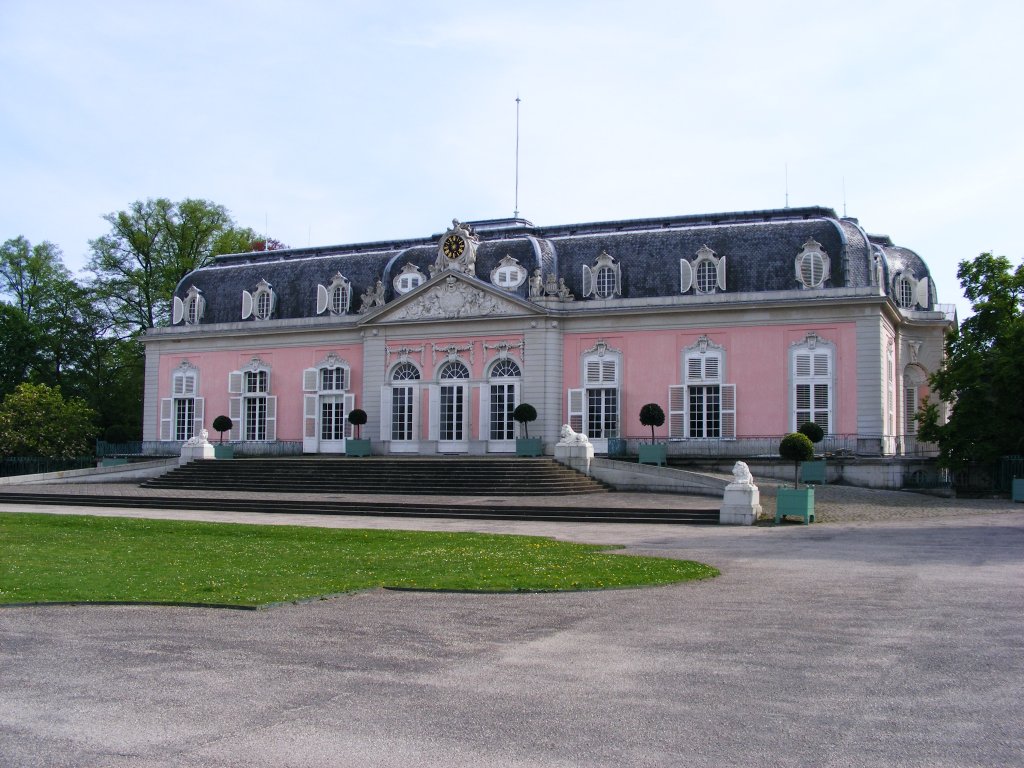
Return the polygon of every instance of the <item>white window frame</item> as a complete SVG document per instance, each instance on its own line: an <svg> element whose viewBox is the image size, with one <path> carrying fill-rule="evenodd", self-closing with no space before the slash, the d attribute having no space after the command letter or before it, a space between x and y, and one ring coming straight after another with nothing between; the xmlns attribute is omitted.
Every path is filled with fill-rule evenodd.
<svg viewBox="0 0 1024 768"><path fill-rule="evenodd" d="M229 373L229 416L233 423L230 435L231 441L264 442L276 442L276 425L277 397L271 394L272 379L271 368L257 359L245 368Z"/></svg>
<svg viewBox="0 0 1024 768"><path fill-rule="evenodd" d="M198 325L203 317L205 309L205 300L200 290L195 285L191 286L184 299L174 296L172 304L172 324L176 325L183 322L187 325Z"/></svg>
<svg viewBox="0 0 1024 768"><path fill-rule="evenodd" d="M718 257L715 252L704 244L696 253L692 262L680 261L680 292L685 293L692 287L695 293L700 295L713 293L726 290L726 256ZM711 271L714 279L710 284L702 284L700 278L705 269Z"/></svg>
<svg viewBox="0 0 1024 768"><path fill-rule="evenodd" d="M794 265L796 280L805 288L821 288L830 276L830 259L828 255L823 249L820 243L811 238L804 244L802 249L795 259Z"/></svg>
<svg viewBox="0 0 1024 768"><path fill-rule="evenodd" d="M395 364L388 377L388 383L381 388L381 417L380 422L381 440L389 443L393 452L414 451L418 449L419 431L419 410L420 392L423 385L422 372L415 364L407 360L402 360ZM397 395L408 402L401 403L407 411L400 427L399 434L396 438L396 430L394 406Z"/></svg>
<svg viewBox="0 0 1024 768"><path fill-rule="evenodd" d="M316 311L318 315L328 312L333 316L340 316L350 313L352 293L351 284L339 271L328 285L317 284L317 304Z"/></svg>
<svg viewBox="0 0 1024 768"><path fill-rule="evenodd" d="M255 291L251 293L243 290L241 315L243 320L251 318L255 320L264 321L272 318L276 305L276 295L271 284L262 278Z"/></svg>
<svg viewBox="0 0 1024 768"><path fill-rule="evenodd" d="M737 417L735 384L726 383L726 357L724 347L713 343L707 336L702 336L694 345L682 350L682 384L669 386L669 435L671 439L731 440L736 439L736 421ZM695 429L695 421L699 416L694 410L694 405L698 398L698 390L700 395L700 427ZM714 408L708 408L708 395L714 395ZM718 419L708 419L712 414Z"/></svg>
<svg viewBox="0 0 1024 768"><path fill-rule="evenodd" d="M514 450L516 426L511 414L519 403L522 377L522 367L517 360L510 357L502 357L493 361L488 367L487 381L481 387L479 428L479 439L488 441L488 450L493 451ZM496 409L498 388L505 407L500 414ZM502 433L496 436L493 429L497 423Z"/></svg>
<svg viewBox="0 0 1024 768"><path fill-rule="evenodd" d="M788 366L790 381L790 430L795 432L807 421L813 421L822 428L826 435L835 433L835 345L811 333L802 341L790 346Z"/></svg>
<svg viewBox="0 0 1024 768"><path fill-rule="evenodd" d="M609 299L622 295L621 264L616 262L606 251L602 251L597 258L593 266L583 265L582 271L583 298Z"/></svg>
<svg viewBox="0 0 1024 768"><path fill-rule="evenodd" d="M404 294L408 293L426 281L426 276L413 264L407 263L403 269L393 280L393 287L398 294Z"/></svg>
<svg viewBox="0 0 1024 768"><path fill-rule="evenodd" d="M331 442L350 439L354 434L353 425L347 421L347 416L355 406L355 395L351 391L351 369L348 363L332 352L317 365L303 370L303 452L314 453L321 450L321 442L326 440ZM334 400L342 398L343 416L343 438L323 435L323 396Z"/></svg>
<svg viewBox="0 0 1024 768"><path fill-rule="evenodd" d="M908 270L901 270L892 277L892 298L901 309L912 310L918 306L926 310L929 304L930 290L928 277L917 278Z"/></svg>
<svg viewBox="0 0 1024 768"><path fill-rule="evenodd" d="M490 276L492 284L504 290L514 290L524 284L527 277L527 270L519 264L518 260L506 255L492 271Z"/></svg>
<svg viewBox="0 0 1024 768"><path fill-rule="evenodd" d="M622 431L622 353L618 350L611 350L604 341L599 341L593 350L586 351L581 358L581 377L582 387L568 390L567 397L569 424L575 431L587 434L596 452L607 453L607 439L618 438ZM600 423L599 434L592 434L595 421ZM609 414L613 419L609 425Z"/></svg>
<svg viewBox="0 0 1024 768"><path fill-rule="evenodd" d="M200 433L203 427L204 415L204 398L198 396L199 388L199 370L189 363L183 362L171 375L170 397L161 399L160 410L160 441L185 441ZM182 422L180 418L184 412L187 420ZM191 412L191 417L186 416Z"/></svg>

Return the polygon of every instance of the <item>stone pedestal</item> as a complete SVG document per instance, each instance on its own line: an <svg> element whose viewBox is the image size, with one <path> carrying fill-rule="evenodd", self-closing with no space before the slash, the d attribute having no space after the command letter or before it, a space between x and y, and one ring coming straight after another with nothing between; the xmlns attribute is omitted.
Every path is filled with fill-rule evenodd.
<svg viewBox="0 0 1024 768"><path fill-rule="evenodd" d="M592 443L569 443L559 442L554 449L554 459L590 476L590 464L594 456L594 449Z"/></svg>
<svg viewBox="0 0 1024 768"><path fill-rule="evenodd" d="M727 525L752 525L761 513L761 506L759 502L759 489L752 483L739 483L735 482L726 486L722 506L720 510L720 524Z"/></svg>
<svg viewBox="0 0 1024 768"><path fill-rule="evenodd" d="M208 435L207 430L203 429L199 435L188 440L182 446L179 460L179 464L183 465L191 461L196 460L215 459L215 447L208 440Z"/></svg>

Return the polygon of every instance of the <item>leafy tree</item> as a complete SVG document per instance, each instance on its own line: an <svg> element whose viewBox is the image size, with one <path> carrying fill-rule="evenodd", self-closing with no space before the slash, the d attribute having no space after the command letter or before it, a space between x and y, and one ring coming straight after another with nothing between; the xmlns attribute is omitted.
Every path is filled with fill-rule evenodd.
<svg viewBox="0 0 1024 768"><path fill-rule="evenodd" d="M37 348L39 339L35 326L29 321L24 312L17 307L4 303L0 303L0 373L0 398L12 391L20 384L26 381L30 372L38 362Z"/></svg>
<svg viewBox="0 0 1024 768"><path fill-rule="evenodd" d="M81 399L73 398L65 400L59 389L40 384L22 383L0 403L0 456L38 456L48 458L74 458L92 453L91 442L95 435L95 428L92 422L95 413Z"/></svg>
<svg viewBox="0 0 1024 768"><path fill-rule="evenodd" d="M654 444L655 438L655 427L659 427L663 425L665 421L665 414L661 406L656 403L649 403L642 406L639 416L641 424L651 428L652 436L652 445Z"/></svg>
<svg viewBox="0 0 1024 768"><path fill-rule="evenodd" d="M1024 263L1014 268L1006 257L983 253L974 259L960 262L957 274L966 297L971 301L974 314L948 335L946 341L946 358L942 366L930 379L931 387L951 408L947 423L940 424L940 408L934 403L926 403L917 416L920 438L938 443L942 466L958 469L971 461L990 462L1002 455L1020 453L1024 444L1024 332Z"/></svg>
<svg viewBox="0 0 1024 768"><path fill-rule="evenodd" d="M95 287L110 302L118 324L134 332L168 322L170 299L177 284L188 273L212 262L216 255L235 251L240 241L253 242L252 230L238 232L228 212L224 207L205 200L188 199L175 203L163 198L135 202L126 210L103 216L112 229L108 234L90 242L92 254L88 267L95 275Z"/></svg>
<svg viewBox="0 0 1024 768"><path fill-rule="evenodd" d="M51 302L64 286L72 282L71 274L63 263L61 250L55 245L45 241L34 246L22 236L6 240L0 248L0 290L11 297L15 306L21 310L29 321L34 321L38 313L45 310L47 303Z"/></svg>

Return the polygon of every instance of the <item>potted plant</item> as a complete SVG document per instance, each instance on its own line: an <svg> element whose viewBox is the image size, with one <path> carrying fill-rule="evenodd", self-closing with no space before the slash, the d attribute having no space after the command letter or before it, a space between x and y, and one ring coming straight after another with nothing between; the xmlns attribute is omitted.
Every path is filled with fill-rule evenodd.
<svg viewBox="0 0 1024 768"><path fill-rule="evenodd" d="M536 420L538 416L535 407L527 403L520 403L513 411L512 418L522 426L525 436L516 440L516 456L534 457L541 456L543 449L541 438L530 438L528 432L528 424Z"/></svg>
<svg viewBox="0 0 1024 768"><path fill-rule="evenodd" d="M813 459L814 452L811 440L804 434L798 432L786 435L781 441L779 447L779 455L784 459L794 462L794 488L790 489L782 487L778 488L775 521L777 524L787 515L802 517L805 524L815 521L814 504L814 491L813 486L799 487L799 468L801 462Z"/></svg>
<svg viewBox="0 0 1024 768"><path fill-rule="evenodd" d="M218 415L212 423L213 429L221 434L219 443L214 446L214 455L215 459L233 459L234 455L234 446L230 444L224 445L224 433L232 429L234 425L232 419L225 415Z"/></svg>
<svg viewBox="0 0 1024 768"><path fill-rule="evenodd" d="M661 406L655 403L647 403L640 409L640 424L651 427L651 445L640 445L638 450L639 454L638 461L642 464L655 464L663 467L667 462L667 443L655 443L654 429L663 425L665 421L665 414Z"/></svg>
<svg viewBox="0 0 1024 768"><path fill-rule="evenodd" d="M345 448L347 455L354 456L369 456L371 451L369 439L361 439L360 434L360 430L361 426L367 423L368 418L367 414L364 410L356 408L348 414L347 419L355 428L356 437L347 439Z"/></svg>
<svg viewBox="0 0 1024 768"><path fill-rule="evenodd" d="M820 459L801 462L801 479L806 484L814 483L819 484L825 484L827 480L825 459ZM808 437L812 444L819 444L824 439L824 431L816 422L810 421L801 425L798 432Z"/></svg>

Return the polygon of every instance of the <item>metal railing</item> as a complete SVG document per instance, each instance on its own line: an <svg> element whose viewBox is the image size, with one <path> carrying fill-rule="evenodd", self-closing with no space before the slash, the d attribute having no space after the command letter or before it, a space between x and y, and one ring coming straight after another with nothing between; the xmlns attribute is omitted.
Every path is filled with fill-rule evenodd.
<svg viewBox="0 0 1024 768"><path fill-rule="evenodd" d="M90 468L95 466L95 460L90 456L67 459L61 459L38 457L8 457L0 458L0 477L6 477L33 474L39 474L71 470Z"/></svg>
<svg viewBox="0 0 1024 768"><path fill-rule="evenodd" d="M938 456L938 447L934 444L918 440L915 435L894 435L830 434L814 446L816 454L828 457L869 457L898 456L920 458L932 458ZM764 436L749 436L732 439L668 439L656 437L655 442L667 442L667 452L670 457L689 458L734 458L777 457L779 444L784 435L768 435ZM609 455L637 455L639 445L650 442L650 437L628 436L609 440Z"/></svg>
<svg viewBox="0 0 1024 768"><path fill-rule="evenodd" d="M183 441L133 441L121 443L110 443L97 439L96 448L97 459L120 457L167 457L180 455ZM234 456L239 457L276 456L298 455L302 453L302 441L238 441L234 442L224 441L234 447ZM212 440L213 445L219 444L219 440Z"/></svg>

